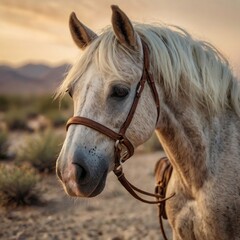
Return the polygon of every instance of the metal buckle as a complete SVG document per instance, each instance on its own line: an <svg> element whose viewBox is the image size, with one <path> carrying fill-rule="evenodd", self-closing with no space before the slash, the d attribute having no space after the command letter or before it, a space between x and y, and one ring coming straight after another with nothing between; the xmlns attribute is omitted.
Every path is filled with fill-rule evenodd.
<svg viewBox="0 0 240 240"><path fill-rule="evenodd" d="M129 157L129 152L127 150L125 151L121 154L121 153L123 149L123 145L122 147L124 139L121 139L116 141L114 146L120 151L120 161L119 159L120 164L124 163Z"/></svg>

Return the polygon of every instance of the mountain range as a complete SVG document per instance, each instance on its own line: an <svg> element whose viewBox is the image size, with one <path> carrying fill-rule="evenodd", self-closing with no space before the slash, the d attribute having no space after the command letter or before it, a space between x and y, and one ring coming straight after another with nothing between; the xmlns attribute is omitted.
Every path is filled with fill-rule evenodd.
<svg viewBox="0 0 240 240"><path fill-rule="evenodd" d="M0 94L14 94L23 95L30 94L28 95L35 94L41 94L54 93L57 87L64 78L67 72L71 66L70 64L64 64L54 67L49 66L44 64L37 64L29 63L17 68L5 65L0 65Z"/></svg>
<svg viewBox="0 0 240 240"><path fill-rule="evenodd" d="M29 63L17 68L6 65L0 65L0 94L13 95L25 95L30 94L28 95L39 94L37 95L44 94L53 94L64 78L71 67L71 64L67 64L67 63L54 67L43 64L37 64ZM240 75L238 73L238 78Z"/></svg>

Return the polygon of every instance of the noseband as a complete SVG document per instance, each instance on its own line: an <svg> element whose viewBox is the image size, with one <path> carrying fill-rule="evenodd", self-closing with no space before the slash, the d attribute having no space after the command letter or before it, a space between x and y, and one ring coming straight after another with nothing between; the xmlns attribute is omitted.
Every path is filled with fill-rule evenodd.
<svg viewBox="0 0 240 240"><path fill-rule="evenodd" d="M73 124L86 126L100 132L115 141L115 146L114 144L115 152L114 151L115 159L115 165L113 171L118 178L121 183L130 194L137 199L143 202L151 204L159 204L171 198L175 194L173 194L166 198L160 199L162 197L157 194L146 192L136 187L129 182L125 177L123 171L122 164L134 154L134 148L132 144L129 139L125 135L126 131L128 128L132 120L138 104L140 97L145 85L146 81L150 87L157 110L157 115L156 124L159 118L160 106L160 102L155 83L152 76L148 71L150 62L149 59L149 50L146 44L142 40L143 54L143 70L141 78L137 86L134 99L131 107L127 117L125 121L121 127L118 133L103 125L99 123L88 118L83 117L75 116L69 119L66 125L66 130L68 130L69 126ZM141 198L136 192L149 196L157 198L157 201L151 201ZM124 148L128 151L122 152Z"/></svg>

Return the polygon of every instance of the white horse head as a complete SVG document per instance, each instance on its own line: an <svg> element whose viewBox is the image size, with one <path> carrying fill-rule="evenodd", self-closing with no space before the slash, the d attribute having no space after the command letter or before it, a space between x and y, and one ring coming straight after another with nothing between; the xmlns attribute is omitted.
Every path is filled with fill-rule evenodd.
<svg viewBox="0 0 240 240"><path fill-rule="evenodd" d="M113 6L112 24L113 30L109 28L102 34L98 36L80 22L73 12L70 17L70 29L74 40L79 47L85 50L84 54L78 63L73 67L68 76L61 86L60 92L67 90L73 99L74 107L74 116L82 116L96 121L116 132L118 132L126 118L134 98L137 84L141 76L143 69L143 56L142 47L139 35L136 32L127 16L117 7ZM100 193L104 187L107 173L113 169L114 163L114 142L109 138L98 132L84 126L79 126L71 125L69 129L62 149L57 162L57 173L63 183L68 194L75 196L91 197ZM155 107L153 97L149 98L151 91L147 86L142 95L132 122L125 134L135 147L145 142L152 134L154 130L157 116L157 111Z"/></svg>

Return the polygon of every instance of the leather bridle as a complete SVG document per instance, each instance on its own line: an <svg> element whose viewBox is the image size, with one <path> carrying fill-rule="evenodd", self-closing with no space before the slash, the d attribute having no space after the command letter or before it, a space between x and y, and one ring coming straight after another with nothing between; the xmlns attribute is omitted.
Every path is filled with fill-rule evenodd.
<svg viewBox="0 0 240 240"><path fill-rule="evenodd" d="M69 119L66 125L66 130L68 130L69 126L73 124L86 126L100 132L115 141L115 146L114 144L115 152L114 151L115 159L115 165L113 171L118 178L121 183L130 194L137 199L143 202L151 204L159 204L171 198L174 194L162 199L159 194L150 193L142 190L136 187L129 182L125 177L123 171L122 164L134 154L134 148L132 144L125 134L132 120L138 104L140 98L146 82L147 82L151 90L153 97L157 110L157 115L156 124L159 118L160 108L160 103L159 98L154 80L152 76L148 71L150 63L149 58L149 51L148 47L144 41L142 41L143 53L143 70L141 78L137 86L134 99L131 107L127 117L125 121L121 127L118 133L103 125L91 119L83 117L75 116ZM158 200L151 201L141 198L137 193L137 192L148 196L154 197ZM127 151L122 153L124 146Z"/></svg>

